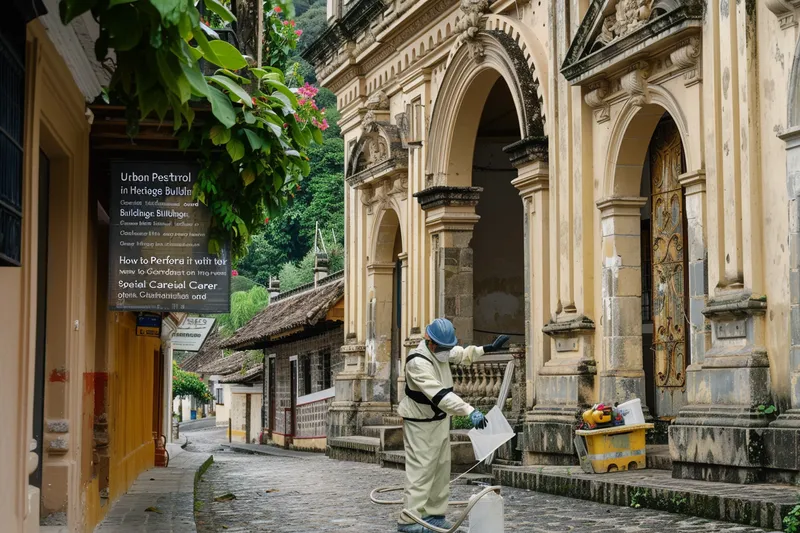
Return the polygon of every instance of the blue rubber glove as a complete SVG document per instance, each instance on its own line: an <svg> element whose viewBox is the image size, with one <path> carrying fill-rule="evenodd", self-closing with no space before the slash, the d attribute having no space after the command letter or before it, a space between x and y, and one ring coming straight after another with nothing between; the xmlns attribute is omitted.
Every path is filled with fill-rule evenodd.
<svg viewBox="0 0 800 533"><path fill-rule="evenodd" d="M483 429L489 424L485 417L483 413L476 409L470 414L470 420L473 426L477 429Z"/></svg>
<svg viewBox="0 0 800 533"><path fill-rule="evenodd" d="M510 337L507 335L500 335L494 340L492 344L484 345L483 348L485 353L489 353L496 352L504 348L505 344L509 341Z"/></svg>

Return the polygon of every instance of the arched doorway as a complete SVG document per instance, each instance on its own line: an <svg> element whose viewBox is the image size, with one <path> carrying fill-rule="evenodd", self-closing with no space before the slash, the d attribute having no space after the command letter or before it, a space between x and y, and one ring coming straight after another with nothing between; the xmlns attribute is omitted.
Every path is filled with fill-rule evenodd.
<svg viewBox="0 0 800 533"><path fill-rule="evenodd" d="M641 196L647 201L641 210L642 290L642 341L647 403L657 418L672 419L686 402L686 371L690 349L690 324L686 310L688 306L688 263L686 237L685 199L680 177L685 171L685 159L679 131L671 115L665 113L652 136L648 149L641 181Z"/></svg>
<svg viewBox="0 0 800 533"><path fill-rule="evenodd" d="M474 228L470 246L474 255L473 266L473 343L486 344L500 334L512 335L512 342L525 343L525 305L523 212L519 207L519 190L511 182L518 174L503 148L521 139L516 110L511 92L505 80L499 76L490 91L480 116L473 152L471 185L482 189L475 213L480 217ZM471 113L475 110L464 110Z"/></svg>
<svg viewBox="0 0 800 533"><path fill-rule="evenodd" d="M605 191L610 194L600 202L603 235L602 278L604 345L599 395L606 401L625 401L631 398L641 398L656 419L671 420L688 401L687 378L696 343L704 345L705 252L702 213L703 196L695 185L697 172L687 172L686 128L681 116L669 111L659 103L623 108L611 139L611 157L607 169ZM690 270L696 274L690 284Z"/></svg>
<svg viewBox="0 0 800 533"><path fill-rule="evenodd" d="M400 221L395 209L387 206L378 215L374 236L373 262L368 266L368 274L369 298L367 312L367 357L375 378L374 391L376 401L388 401L395 406L399 400L399 383L401 374L402 360L401 354L402 346L403 289L405 281L403 273L405 256Z"/></svg>

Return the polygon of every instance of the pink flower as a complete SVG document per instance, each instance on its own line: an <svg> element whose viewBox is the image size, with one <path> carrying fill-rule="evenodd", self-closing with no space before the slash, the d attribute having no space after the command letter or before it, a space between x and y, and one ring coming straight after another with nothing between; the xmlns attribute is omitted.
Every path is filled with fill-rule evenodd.
<svg viewBox="0 0 800 533"><path fill-rule="evenodd" d="M295 20L291 20L290 23L291 26L294 27L295 27L296 24Z"/></svg>
<svg viewBox="0 0 800 533"><path fill-rule="evenodd" d="M269 222L269 218L265 218L265 222L263 223L268 224Z"/></svg>
<svg viewBox="0 0 800 533"><path fill-rule="evenodd" d="M289 25L291 21L285 20L281 23L285 26Z"/></svg>
<svg viewBox="0 0 800 533"><path fill-rule="evenodd" d="M298 37L302 36L303 32L303 30L298 30L300 29L296 30L295 29L295 33Z"/></svg>
<svg viewBox="0 0 800 533"><path fill-rule="evenodd" d="M232 276L234 277L238 276L238 271L236 270L232 270L231 273Z"/></svg>
<svg viewBox="0 0 800 533"><path fill-rule="evenodd" d="M324 131L329 128L329 124L328 124L326 119L323 119L322 123L320 127L321 130Z"/></svg>
<svg viewBox="0 0 800 533"><path fill-rule="evenodd" d="M277 13L281 13L282 11L282 9L278 6L277 5L274 9L274 12Z"/></svg>
<svg viewBox="0 0 800 533"><path fill-rule="evenodd" d="M311 105L314 110L318 110L317 104L316 103L312 101L311 104Z"/></svg>
<svg viewBox="0 0 800 533"><path fill-rule="evenodd" d="M302 106L303 105L306 103L306 99L304 98L302 98L298 100L298 105Z"/></svg>

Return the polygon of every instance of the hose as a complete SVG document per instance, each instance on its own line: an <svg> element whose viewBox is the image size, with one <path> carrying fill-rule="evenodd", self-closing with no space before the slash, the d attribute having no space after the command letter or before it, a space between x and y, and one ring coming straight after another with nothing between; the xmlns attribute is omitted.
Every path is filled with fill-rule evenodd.
<svg viewBox="0 0 800 533"><path fill-rule="evenodd" d="M412 520L418 524L436 533L455 533L468 516L471 510L482 497L492 492L500 494L501 486L489 486L480 491L475 497L468 501L449 501L450 506L466 506L464 513L455 521L450 529L441 528L430 524L406 509L401 510L401 515ZM380 487L373 490L370 494L370 498L373 503L378 504L387 505L402 504L403 500L381 500L374 495L403 490L403 487Z"/></svg>

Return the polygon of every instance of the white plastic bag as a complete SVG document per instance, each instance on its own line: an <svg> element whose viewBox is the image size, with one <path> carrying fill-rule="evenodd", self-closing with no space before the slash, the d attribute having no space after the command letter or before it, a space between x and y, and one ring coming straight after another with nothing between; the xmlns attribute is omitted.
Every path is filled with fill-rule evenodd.
<svg viewBox="0 0 800 533"><path fill-rule="evenodd" d="M468 435L472 443L475 455L477 461L483 461L504 444L515 436L515 433L499 408L495 405L486 416L489 424L483 429L473 429L469 431Z"/></svg>

